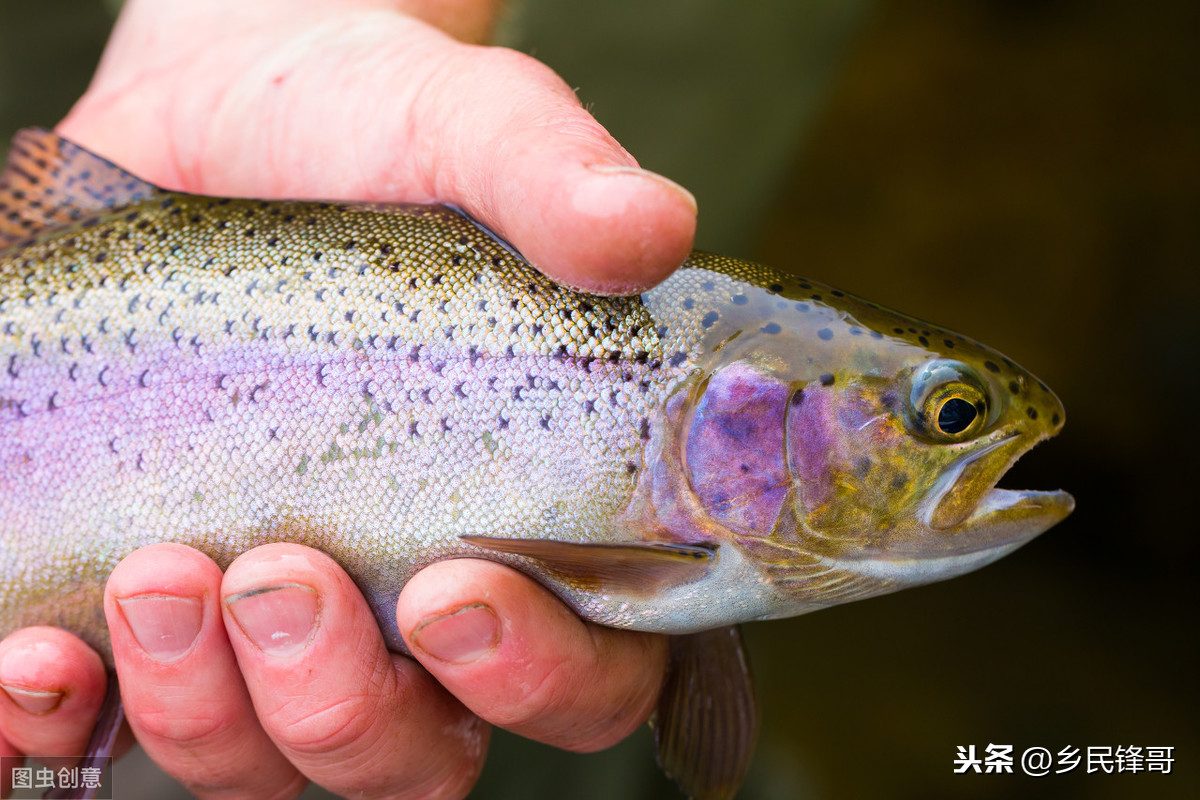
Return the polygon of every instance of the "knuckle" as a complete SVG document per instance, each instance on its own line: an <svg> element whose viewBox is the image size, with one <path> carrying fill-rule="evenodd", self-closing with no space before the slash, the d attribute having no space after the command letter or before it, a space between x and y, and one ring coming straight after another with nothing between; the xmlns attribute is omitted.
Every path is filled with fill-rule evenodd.
<svg viewBox="0 0 1200 800"><path fill-rule="evenodd" d="M319 754L350 749L368 740L376 729L379 718L378 697L366 695L350 695L319 706L311 706L311 698L303 698L285 704L263 719L265 726L272 731L279 742L293 751L303 754Z"/></svg>
<svg viewBox="0 0 1200 800"><path fill-rule="evenodd" d="M180 749L197 750L216 744L226 738L233 730L233 721L227 717L221 717L204 714L181 714L177 709L164 709L142 712L132 717L131 721L139 738L148 737Z"/></svg>
<svg viewBox="0 0 1200 800"><path fill-rule="evenodd" d="M566 658L553 664L510 704L490 717L493 723L550 744L577 752L590 752L606 748L625 738L647 719L653 708L662 680L662 670L653 668L654 661L625 651L623 658L613 658L602 644L585 660Z"/></svg>
<svg viewBox="0 0 1200 800"><path fill-rule="evenodd" d="M536 675L515 676L512 685L514 694L509 703L498 707L492 715L492 721L503 727L520 728L539 725L549 718L557 717L578 704L582 690L578 665L564 659L555 662Z"/></svg>

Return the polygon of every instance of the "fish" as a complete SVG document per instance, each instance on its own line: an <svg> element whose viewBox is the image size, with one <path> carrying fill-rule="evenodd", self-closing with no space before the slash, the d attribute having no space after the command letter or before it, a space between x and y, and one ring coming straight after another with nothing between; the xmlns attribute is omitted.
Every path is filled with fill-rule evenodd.
<svg viewBox="0 0 1200 800"><path fill-rule="evenodd" d="M669 671L653 721L659 765L693 798L732 798L747 772L760 719L738 625L791 616L960 575L1003 557L1066 517L1074 506L1067 492L1002 489L996 483L1023 453L1061 431L1066 415L1056 395L1030 372L980 342L820 283L747 261L697 251L656 288L628 298L588 294L554 283L463 211L447 206L216 198L162 190L48 130L18 132L0 182L0 636L33 624L72 630L113 663L101 602L105 579L125 554L165 540L198 548L224 568L240 553L267 542L298 542L332 555L363 590L391 650L405 652L393 613L400 589L415 572L438 560L470 555L506 563L538 580L583 618L602 625L671 634ZM91 750L104 751L119 720L119 693L111 690Z"/></svg>

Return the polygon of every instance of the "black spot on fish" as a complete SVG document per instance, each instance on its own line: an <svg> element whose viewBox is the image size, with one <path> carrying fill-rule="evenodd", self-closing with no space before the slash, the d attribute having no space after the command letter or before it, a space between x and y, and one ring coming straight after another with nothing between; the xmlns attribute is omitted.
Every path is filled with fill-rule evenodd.
<svg viewBox="0 0 1200 800"><path fill-rule="evenodd" d="M950 339L943 339L943 343L948 349L952 349L956 346L954 342Z"/></svg>
<svg viewBox="0 0 1200 800"><path fill-rule="evenodd" d="M1020 385L1016 380L1012 380L1008 385L1010 392L1015 395L1020 393Z"/></svg>
<svg viewBox="0 0 1200 800"><path fill-rule="evenodd" d="M776 334L782 331L781 326L776 323L771 322L761 328L760 330L765 333L770 334Z"/></svg>
<svg viewBox="0 0 1200 800"><path fill-rule="evenodd" d="M1054 413L1051 419L1052 425L1057 426L1060 422L1061 419L1059 413Z"/></svg>
<svg viewBox="0 0 1200 800"><path fill-rule="evenodd" d="M705 315L701 321L702 326L707 329L713 326L718 321L719 317L718 313L714 311L710 311Z"/></svg>
<svg viewBox="0 0 1200 800"><path fill-rule="evenodd" d="M1038 413L1036 409L1031 406L1027 408L1026 412L1028 416L1031 420L1036 420L1038 417Z"/></svg>
<svg viewBox="0 0 1200 800"><path fill-rule="evenodd" d="M845 296L844 292L837 290L831 290L831 294L832 296L840 298Z"/></svg>
<svg viewBox="0 0 1200 800"><path fill-rule="evenodd" d="M832 386L835 382L835 376L830 373L824 373L819 377L820 383L824 386Z"/></svg>
<svg viewBox="0 0 1200 800"><path fill-rule="evenodd" d="M999 373L1000 369L993 361L988 360L984 362L985 368L990 371L994 373Z"/></svg>
<svg viewBox="0 0 1200 800"><path fill-rule="evenodd" d="M820 294L813 294L810 296L812 300L817 302L821 302L823 298Z"/></svg>
<svg viewBox="0 0 1200 800"><path fill-rule="evenodd" d="M590 399L585 401L584 406L585 413L590 414L595 413L595 401Z"/></svg>
<svg viewBox="0 0 1200 800"><path fill-rule="evenodd" d="M634 462L630 461L626 463L626 471L628 475L633 475L637 470L637 466Z"/></svg>
<svg viewBox="0 0 1200 800"><path fill-rule="evenodd" d="M917 337L919 342L922 346L929 347L929 340L923 335Z"/></svg>
<svg viewBox="0 0 1200 800"><path fill-rule="evenodd" d="M679 367L687 358L686 352L679 351L672 356L668 363L673 367Z"/></svg>
<svg viewBox="0 0 1200 800"><path fill-rule="evenodd" d="M648 418L642 418L639 429L639 436L641 440L646 441L650 440L650 427Z"/></svg>
<svg viewBox="0 0 1200 800"><path fill-rule="evenodd" d="M782 292L784 288L781 284L777 283L773 283L768 285L767 289L769 293L776 294Z"/></svg>
<svg viewBox="0 0 1200 800"><path fill-rule="evenodd" d="M830 341L833 337L833 331L829 328L823 328L818 331L818 338L824 341Z"/></svg>
<svg viewBox="0 0 1200 800"><path fill-rule="evenodd" d="M745 305L748 303L748 299L744 294L733 295L732 302L736 305Z"/></svg>
<svg viewBox="0 0 1200 800"><path fill-rule="evenodd" d="M539 422L541 427L546 430L549 430L550 415L548 413L544 413L541 417Z"/></svg>
<svg viewBox="0 0 1200 800"><path fill-rule="evenodd" d="M498 426L501 430L509 428L509 421L501 415L498 419Z"/></svg>
<svg viewBox="0 0 1200 800"><path fill-rule="evenodd" d="M694 299L689 297L684 300L682 306L686 310L691 310L695 304Z"/></svg>

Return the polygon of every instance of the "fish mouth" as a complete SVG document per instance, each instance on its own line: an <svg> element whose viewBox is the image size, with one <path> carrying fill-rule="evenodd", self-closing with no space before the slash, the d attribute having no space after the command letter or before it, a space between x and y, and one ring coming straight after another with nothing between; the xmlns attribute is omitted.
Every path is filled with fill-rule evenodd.
<svg viewBox="0 0 1200 800"><path fill-rule="evenodd" d="M1069 515L1074 508L1074 498L1064 491L1013 490L996 488L997 482L1022 455L1047 437L1032 438L1027 434L1010 429L995 432L983 446L955 461L943 474L921 511L922 521L929 530L949 535L948 552L963 553L1021 544L1032 539Z"/></svg>

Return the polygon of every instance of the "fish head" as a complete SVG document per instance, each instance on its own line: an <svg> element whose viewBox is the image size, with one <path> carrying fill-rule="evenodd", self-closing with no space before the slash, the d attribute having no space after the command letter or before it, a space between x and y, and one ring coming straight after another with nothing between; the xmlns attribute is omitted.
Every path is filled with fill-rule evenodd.
<svg viewBox="0 0 1200 800"><path fill-rule="evenodd" d="M693 390L683 424L681 455L690 492L706 518L763 569L781 596L771 616L783 616L952 577L992 562L1040 534L1072 512L1073 500L1066 492L999 489L996 483L1026 451L1060 431L1066 418L1061 402L1039 379L997 352L969 338L887 310L866 301L805 282L802 292L782 284L742 304L743 317L723 320L725 328L716 330L707 372Z"/></svg>

